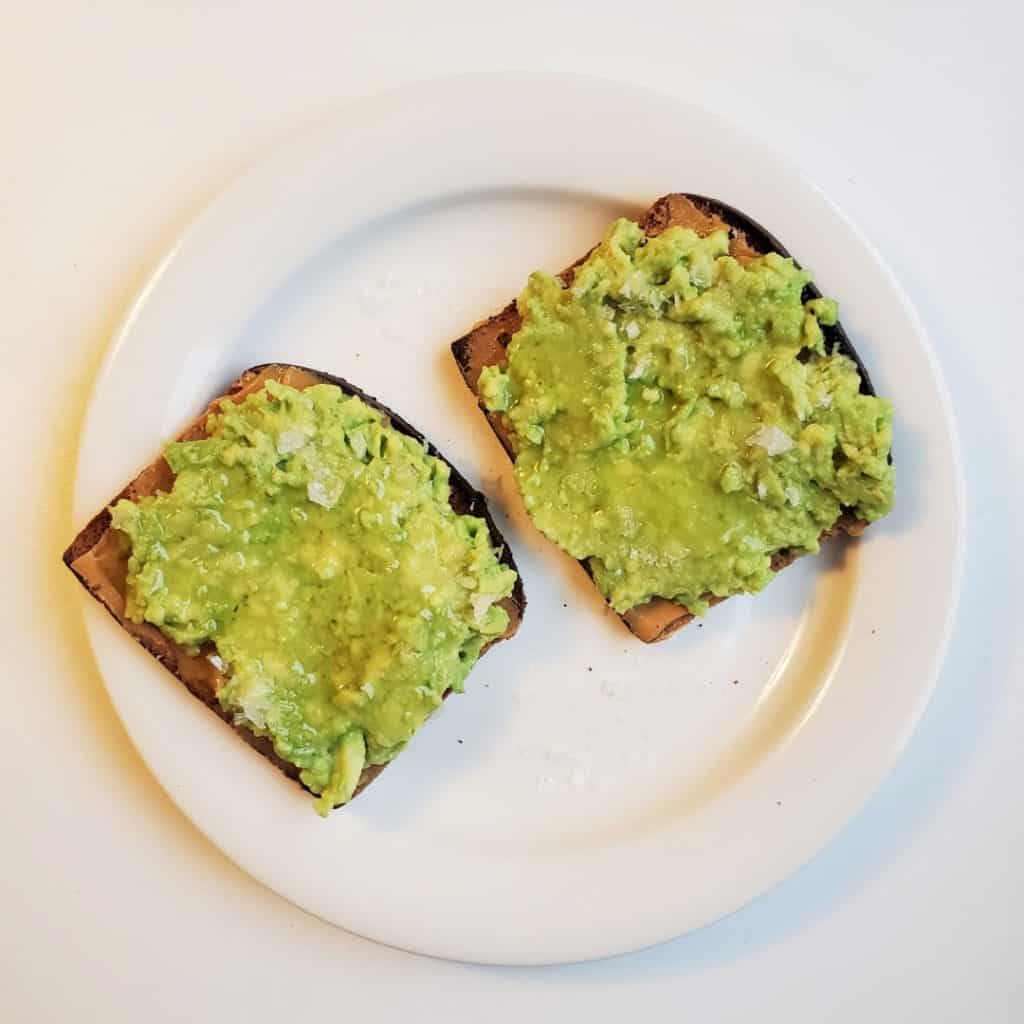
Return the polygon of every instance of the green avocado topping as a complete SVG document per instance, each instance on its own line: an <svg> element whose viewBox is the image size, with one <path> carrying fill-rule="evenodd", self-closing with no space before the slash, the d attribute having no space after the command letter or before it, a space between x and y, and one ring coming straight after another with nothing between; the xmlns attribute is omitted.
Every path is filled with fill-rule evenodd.
<svg viewBox="0 0 1024 1024"><path fill-rule="evenodd" d="M741 264L729 255L725 230L703 237L677 226L650 240L632 220L619 219L567 286L547 274L534 272L517 303L523 324L509 342L506 365L486 367L477 386L488 410L502 413L515 441L515 476L532 520L544 534L577 559L588 560L596 585L619 613L660 595L703 613L709 596L759 591L772 579L771 556L782 548L816 552L820 534L836 522L844 508L871 522L892 507L891 406L886 400L860 394L860 375L854 362L839 353L826 354L821 324L835 324L838 306L830 299L801 300L811 274L775 253Z"/></svg>
<svg viewBox="0 0 1024 1024"><path fill-rule="evenodd" d="M318 797L321 814L350 799L364 766L391 761L450 690L460 691L483 646L505 632L509 618L498 602L510 595L517 575L501 562L483 519L455 513L449 503L449 468L417 441L388 426L378 411L330 384L300 390L272 381L239 404L225 400L207 422L207 439L169 445L165 455L176 476L172 491L133 501L121 500L112 509L113 524L130 541L126 613L135 622L148 621L191 651L212 643L227 679L217 695L222 707L253 732L271 739L277 755L299 768L301 779Z"/></svg>

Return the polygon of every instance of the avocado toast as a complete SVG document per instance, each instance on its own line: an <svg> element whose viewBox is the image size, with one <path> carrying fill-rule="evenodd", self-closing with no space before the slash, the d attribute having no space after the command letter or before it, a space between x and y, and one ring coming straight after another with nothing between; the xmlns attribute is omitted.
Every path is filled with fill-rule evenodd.
<svg viewBox="0 0 1024 1024"><path fill-rule="evenodd" d="M77 535L63 559L83 585L137 641L263 755L317 797L321 814L345 802L371 782L452 689L457 691L478 657L494 644L515 634L527 602L513 561L479 493L406 422L351 384L327 374L281 363L250 368Z"/></svg>
<svg viewBox="0 0 1024 1024"><path fill-rule="evenodd" d="M888 511L892 501L891 407L875 396L869 377L837 320L836 304L823 298L777 240L736 210L702 197L673 194L658 200L637 223L620 218L600 245L558 277L534 273L519 299L451 345L461 372L516 466L517 482L532 520L550 539L577 558L630 630L644 642L660 641L726 596L762 589L777 571L840 531L855 535Z"/></svg>

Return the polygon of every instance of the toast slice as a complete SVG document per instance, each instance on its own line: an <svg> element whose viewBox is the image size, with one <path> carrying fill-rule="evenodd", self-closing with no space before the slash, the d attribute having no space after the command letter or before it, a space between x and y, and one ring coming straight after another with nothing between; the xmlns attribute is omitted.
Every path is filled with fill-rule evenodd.
<svg viewBox="0 0 1024 1024"><path fill-rule="evenodd" d="M149 623L137 624L125 616L127 563L128 557L117 531L112 528L109 507L122 498L132 500L170 489L175 475L162 455L135 478L82 529L65 552L62 559L92 596L97 599L126 631L188 688L190 692L236 729L246 741L304 789L296 766L278 757L269 738L256 735L221 708L216 694L227 678L209 659L211 644L194 655ZM446 462L450 469L450 504L457 513L478 516L486 522L495 546L501 548L501 561L514 571L515 563L488 510L484 497L410 425L373 398L344 380L322 372L285 364L269 364L250 368L237 379L179 436L178 440L198 440L206 436L206 418L225 397L238 403L272 379L300 390L318 383L336 384L345 394L356 396L383 414L388 424L396 430L426 444L428 453ZM526 602L521 580L517 579L512 595L499 603L510 619L506 631L484 649L513 635L520 624ZM354 796L376 778L386 765L366 765L359 779Z"/></svg>
<svg viewBox="0 0 1024 1024"><path fill-rule="evenodd" d="M703 237L719 229L727 230L730 240L729 253L741 264L765 253L776 252L785 257L790 255L781 243L757 224L738 211L716 200L692 194L674 193L658 199L639 220L647 237L653 237L673 226L690 228ZM468 333L454 342L450 348L465 382L475 395L494 432L510 457L514 459L514 446L506 421L501 414L488 412L478 389L480 374L485 367L503 364L510 341L522 322L514 299L504 309L478 324ZM695 616L683 605L658 597L624 612L620 617L629 630L646 644L663 640L692 620ZM859 371L861 393L871 395L875 393L865 366L840 325L822 325L827 350L840 352L853 360ZM867 523L845 508L838 521L821 535L821 542L841 532L855 536L863 532ZM775 553L770 569L777 572L792 563L803 552L785 549ZM571 284L576 268L587 258L589 252L558 276L566 286ZM803 299L821 297L812 283L806 287ZM707 595L708 604L716 604L727 598ZM589 565L582 560L583 570L592 575Z"/></svg>

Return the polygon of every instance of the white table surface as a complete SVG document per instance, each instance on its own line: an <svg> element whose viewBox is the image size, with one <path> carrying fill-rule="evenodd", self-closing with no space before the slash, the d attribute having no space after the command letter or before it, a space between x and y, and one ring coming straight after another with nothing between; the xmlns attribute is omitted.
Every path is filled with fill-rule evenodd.
<svg viewBox="0 0 1024 1024"><path fill-rule="evenodd" d="M0 341L7 371L1 437L8 496L0 505L8 551L0 590L5 666L0 741L5 816L0 845L0 1021L418 1020L618 1020L658 1014L669 1020L1010 1022L1024 1019L1024 799L1024 699L1022 693L1020 547L1020 320L1009 315L1020 294L1021 189L1021 16L1008 0L949 6L878 3L590 3L564 6L527 0L486 3L12 3L0 20ZM278 139L357 96L409 81L458 71L511 67L577 70L648 84L718 110L786 150L860 223L901 278L927 323L950 381L966 455L971 536L961 615L937 693L905 756L865 810L823 854L783 885L727 920L659 948L609 961L551 969L482 968L415 957L348 936L288 905L235 868L181 816L148 773L117 720L86 648L78 589L58 559L73 531L69 505L76 435L93 374L117 320L159 256L210 198Z"/></svg>

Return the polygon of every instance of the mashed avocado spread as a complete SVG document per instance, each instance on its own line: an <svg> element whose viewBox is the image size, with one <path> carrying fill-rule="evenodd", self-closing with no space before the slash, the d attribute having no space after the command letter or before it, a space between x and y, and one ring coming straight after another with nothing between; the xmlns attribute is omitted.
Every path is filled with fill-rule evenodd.
<svg viewBox="0 0 1024 1024"><path fill-rule="evenodd" d="M836 522L844 506L869 522L887 513L893 504L890 403L861 393L858 368L847 356L826 353L821 324L835 324L838 306L828 299L801 300L810 274L774 252L742 265L731 257L725 230L703 237L677 226L648 241L638 224L620 218L566 286L546 273L534 273L517 303L523 323L508 345L506 365L486 367L477 386L487 408L504 416L516 447L515 472L529 515L542 532L577 559L587 560L600 591L620 613L660 595L703 613L708 596L760 591L771 579L771 555L782 548L817 551L819 535Z"/></svg>
<svg viewBox="0 0 1024 1024"><path fill-rule="evenodd" d="M279 757L299 767L301 780L317 794L320 813L349 800L365 765L391 761L451 688L458 692L484 645L504 632L509 616L496 602L510 595L517 575L500 562L484 520L455 513L449 503L449 468L417 441L387 426L378 411L330 384L300 390L270 381L239 404L225 400L207 422L208 439L170 444L165 455L176 476L172 491L112 507L113 523L130 541L126 614L136 622L148 621L189 649L212 643L211 659L228 677L217 696L223 708L256 733L270 738Z"/></svg>

